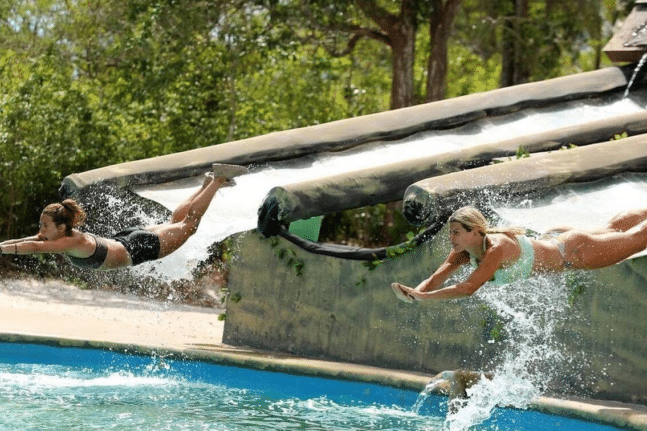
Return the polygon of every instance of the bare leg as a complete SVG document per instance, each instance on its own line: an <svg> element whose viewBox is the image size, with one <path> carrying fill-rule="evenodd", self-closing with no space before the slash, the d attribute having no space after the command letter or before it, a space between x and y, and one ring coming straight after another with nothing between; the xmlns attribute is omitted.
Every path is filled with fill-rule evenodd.
<svg viewBox="0 0 647 431"><path fill-rule="evenodd" d="M647 219L647 208L642 208L628 211L621 213L613 217L609 222L606 227L609 231L625 232Z"/></svg>
<svg viewBox="0 0 647 431"><path fill-rule="evenodd" d="M647 219L647 208L641 208L620 213L615 216L603 227L588 229L578 229L571 226L561 225L563 226L556 226L548 230L546 233L562 233L574 230L579 230L587 233L596 235L609 233L612 232L625 232Z"/></svg>
<svg viewBox="0 0 647 431"><path fill-rule="evenodd" d="M175 251L187 241L189 237L195 233L202 218L209 206L218 189L228 180L224 177L212 178L207 177L203 183L203 187L175 210L169 222L164 224L147 227L147 229L157 234L160 239L160 252L159 257L162 258Z"/></svg>
<svg viewBox="0 0 647 431"><path fill-rule="evenodd" d="M213 174L208 172L203 181L202 187L182 203L174 210L171 216L170 223L176 223L182 221L187 215L192 202L198 195L202 193L205 188L214 180Z"/></svg>
<svg viewBox="0 0 647 431"><path fill-rule="evenodd" d="M582 231L570 231L560 236L565 244L566 253L565 260L569 262L573 269L597 269L615 264L647 248L647 220L643 220L640 224L636 225L625 231L610 230L605 233L593 234Z"/></svg>

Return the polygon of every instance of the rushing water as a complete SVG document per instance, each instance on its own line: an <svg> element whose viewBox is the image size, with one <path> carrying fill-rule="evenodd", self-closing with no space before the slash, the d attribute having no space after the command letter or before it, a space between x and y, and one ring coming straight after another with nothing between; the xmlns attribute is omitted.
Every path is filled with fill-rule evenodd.
<svg viewBox="0 0 647 431"><path fill-rule="evenodd" d="M622 174L592 182L569 184L556 187L542 197L511 202L503 202L495 207L496 212L509 224L520 226L539 232L544 232L558 225L572 226L581 229L589 229L603 226L614 216L621 212L644 206L641 202L647 202L647 175L643 173L624 173Z"/></svg>
<svg viewBox="0 0 647 431"><path fill-rule="evenodd" d="M133 356L102 351L17 344L0 344L0 430L40 430L227 430L414 430L437 431L451 429L445 422L445 399L435 396L427 397L420 411L411 409L417 397L416 392L368 384L289 375L202 363ZM601 431L613 428L528 411L498 410L493 420L470 429L474 430L521 431L551 430L557 427L571 431Z"/></svg>
<svg viewBox="0 0 647 431"><path fill-rule="evenodd" d="M564 387L563 376L587 374L587 358L573 358L573 349L565 349L555 335L576 311L570 304L569 297L572 293L566 281L569 275L585 281L586 273L575 273L540 276L503 286L484 285L475 296L496 313L503 323L502 331L504 335L498 355L490 360L494 376L491 380L483 379L467 391L470 399L457 401L447 417L446 426L451 431L464 430L489 419L496 412L496 406L524 408L551 387ZM647 200L647 175L630 173L589 183L560 186L540 199L518 202L500 202L494 209L502 217L501 224L526 227L537 232L543 232L557 225L567 225L583 229L599 227L619 212L636 208L636 202ZM634 256L645 255L644 251Z"/></svg>
<svg viewBox="0 0 647 431"><path fill-rule="evenodd" d="M567 126L571 126L618 115L641 111L645 108L630 98L622 99L601 99L567 103L557 108L527 109L523 111L470 124L451 130L420 133L398 141L372 143L350 150L304 157L299 159L269 163L254 167L250 174L237 178L237 186L220 189L195 235L178 251L159 261L138 266L134 270L147 275L156 274L161 278L188 278L193 268L208 256L207 250L210 245L236 233L255 229L257 221L257 212L264 198L273 187L316 179L382 165L395 163L517 137ZM200 176L170 183L138 188L134 191L144 197L160 203L169 209L173 209L197 189L203 180ZM117 203L115 211L120 210Z"/></svg>
<svg viewBox="0 0 647 431"><path fill-rule="evenodd" d="M536 278L503 286L484 285L475 296L496 312L504 324L502 330L504 337L498 357L491 358L489 371L493 374L491 379L482 377L479 382L466 390L469 398L450 400L444 428L449 431L461 431L478 428L480 424L487 423L497 412L497 408L504 407L525 409L565 372L573 372L568 369L570 360L563 355L560 344L556 339L556 330L563 322L568 306L568 293L561 276L534 277ZM414 412L423 406L427 397L442 385L442 380L433 379L420 395L414 406Z"/></svg>

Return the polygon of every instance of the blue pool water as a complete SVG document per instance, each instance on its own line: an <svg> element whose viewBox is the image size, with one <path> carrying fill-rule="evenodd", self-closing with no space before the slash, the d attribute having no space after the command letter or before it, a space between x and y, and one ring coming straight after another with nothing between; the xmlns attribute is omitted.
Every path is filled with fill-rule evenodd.
<svg viewBox="0 0 647 431"><path fill-rule="evenodd" d="M446 398L429 396L418 413L413 411L418 392L362 383L299 376L191 361L171 360L97 350L14 343L0 343L0 430L340 430L441 430L445 428ZM500 409L487 422L469 429L480 430L609 430L613 428L530 411Z"/></svg>

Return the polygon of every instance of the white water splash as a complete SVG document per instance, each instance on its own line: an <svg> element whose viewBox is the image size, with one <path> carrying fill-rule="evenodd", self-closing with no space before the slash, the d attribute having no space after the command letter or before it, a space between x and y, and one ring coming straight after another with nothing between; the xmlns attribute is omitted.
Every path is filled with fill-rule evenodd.
<svg viewBox="0 0 647 431"><path fill-rule="evenodd" d="M471 388L467 389L468 400L452 400L445 426L449 431L465 431L489 419L496 407L527 408L531 402L542 394L550 383L558 374L560 369L565 362L565 358L555 337L556 329L560 325L568 305L568 292L560 276L546 276L531 279L503 286L483 286L477 295L505 321L504 330L505 336L500 357L495 359L497 363L492 380L483 379Z"/></svg>
<svg viewBox="0 0 647 431"><path fill-rule="evenodd" d="M254 229L257 221L257 212L264 198L273 187L308 181L314 181L331 176L420 158L550 130L645 110L631 99L613 100L594 99L567 103L557 108L528 109L511 114L486 119L450 130L419 133L400 140L387 142L379 141L348 150L270 163L254 167L251 173L237 178L235 187L229 187L219 190L204 217L197 231L180 249L161 260L140 265L132 270L144 275L167 279L190 278L191 270L207 257L209 246L234 234ZM200 186L203 178L197 177L158 185L138 187L133 191L145 198L153 200L172 210Z"/></svg>
<svg viewBox="0 0 647 431"><path fill-rule="evenodd" d="M0 372L0 389L7 391L10 387L26 388L30 391L41 391L50 388L77 388L88 387L92 388L101 387L132 387L155 386L165 386L177 384L175 380L164 377L148 376L141 376L125 371L116 372L103 376L98 376L88 377L79 373L78 375L69 375L57 369L47 369L46 372L37 369L29 373Z"/></svg>
<svg viewBox="0 0 647 431"><path fill-rule="evenodd" d="M438 389L438 388L442 386L444 382L441 378L435 378L428 383L425 388L419 395L416 402L411 410L415 413L418 414L430 394L435 393Z"/></svg>

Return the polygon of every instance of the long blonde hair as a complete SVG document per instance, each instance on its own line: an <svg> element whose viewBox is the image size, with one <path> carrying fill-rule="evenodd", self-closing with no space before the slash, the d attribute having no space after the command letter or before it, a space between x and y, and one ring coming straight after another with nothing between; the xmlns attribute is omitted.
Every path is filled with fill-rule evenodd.
<svg viewBox="0 0 647 431"><path fill-rule="evenodd" d="M525 228L517 227L490 227L489 223L482 213L472 206L467 206L459 209L450 216L448 223L455 222L459 223L469 232L475 229L479 232L484 235L491 233L502 233L510 236L519 235L523 235L527 232Z"/></svg>

